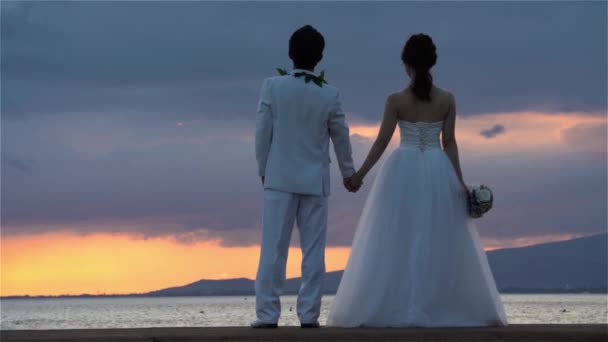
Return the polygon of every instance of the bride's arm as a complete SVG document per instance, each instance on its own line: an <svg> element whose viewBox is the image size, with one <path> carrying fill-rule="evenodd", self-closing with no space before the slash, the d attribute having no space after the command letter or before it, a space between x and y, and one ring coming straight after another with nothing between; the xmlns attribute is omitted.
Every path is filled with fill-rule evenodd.
<svg viewBox="0 0 608 342"><path fill-rule="evenodd" d="M454 96L452 95L450 100L450 104L449 108L448 113L444 122L442 132L442 142L443 148L452 164L461 183L464 189L466 190L466 186L462 174L459 161L458 148L455 136L455 129L456 107Z"/></svg>
<svg viewBox="0 0 608 342"><path fill-rule="evenodd" d="M361 182L364 177L377 162L387 147L390 142L396 127L398 119L397 113L392 96L389 96L386 101L382 123L377 137L369 152L367 157L360 169L356 173L354 176L353 183Z"/></svg>

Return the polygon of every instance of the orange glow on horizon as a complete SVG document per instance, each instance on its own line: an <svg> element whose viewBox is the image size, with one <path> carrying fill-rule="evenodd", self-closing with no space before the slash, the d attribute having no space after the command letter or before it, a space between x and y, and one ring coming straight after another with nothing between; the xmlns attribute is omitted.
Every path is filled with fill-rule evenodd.
<svg viewBox="0 0 608 342"><path fill-rule="evenodd" d="M174 286L181 286L202 279L255 278L259 256L259 246L237 247L221 247L218 242L198 242L190 244L181 244L168 237L148 239L137 239L127 235L95 234L84 236L67 233L46 234L8 237L2 237L1 283L0 296L25 295L98 294L120 294L146 292ZM344 269L350 248L341 247L331 247L326 250L326 266L328 271ZM286 277L300 277L301 251L297 248L290 248Z"/></svg>

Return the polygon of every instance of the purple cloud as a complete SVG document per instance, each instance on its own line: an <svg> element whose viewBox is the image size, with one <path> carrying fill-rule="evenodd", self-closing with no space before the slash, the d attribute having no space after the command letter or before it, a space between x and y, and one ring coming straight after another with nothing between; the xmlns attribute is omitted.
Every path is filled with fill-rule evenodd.
<svg viewBox="0 0 608 342"><path fill-rule="evenodd" d="M487 138L493 138L500 134L504 134L505 132L505 128L502 124L497 124L492 127L488 129L484 130L483 129L480 133L481 135Z"/></svg>

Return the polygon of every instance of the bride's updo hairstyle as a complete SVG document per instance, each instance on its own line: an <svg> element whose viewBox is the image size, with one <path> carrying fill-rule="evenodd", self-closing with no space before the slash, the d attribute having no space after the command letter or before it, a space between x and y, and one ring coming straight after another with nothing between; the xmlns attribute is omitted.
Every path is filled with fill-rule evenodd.
<svg viewBox="0 0 608 342"><path fill-rule="evenodd" d="M418 98L425 101L430 101L430 94L433 84L433 79L430 70L435 64L437 60L436 48L430 36L422 33L418 33L411 36L407 41L402 51L401 58L403 63L408 65L415 70L415 73L412 88L414 95Z"/></svg>

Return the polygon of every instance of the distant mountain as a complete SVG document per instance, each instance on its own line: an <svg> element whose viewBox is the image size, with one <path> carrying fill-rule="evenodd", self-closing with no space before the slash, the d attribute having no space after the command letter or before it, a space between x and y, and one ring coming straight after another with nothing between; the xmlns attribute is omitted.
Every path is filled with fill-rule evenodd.
<svg viewBox="0 0 608 342"><path fill-rule="evenodd" d="M252 280L244 278L236 278L238 279L215 280L200 280L190 284L182 286L168 288L150 292L143 294L150 296L203 296L226 295L249 295L254 293L254 286Z"/></svg>
<svg viewBox="0 0 608 342"><path fill-rule="evenodd" d="M588 237L558 242L546 243L525 247L496 250L487 253L489 263L498 287L501 292L531 292L598 291L605 292L608 287L608 234L601 234ZM252 280L244 278L223 280L201 280L187 285L159 290L141 294L148 296L197 296L220 295L254 295L254 284ZM326 273L324 293L333 295L336 291L342 275L342 271L335 271ZM285 294L296 294L300 284L300 278L292 278L287 280L284 289Z"/></svg>
<svg viewBox="0 0 608 342"><path fill-rule="evenodd" d="M608 284L608 233L559 242L539 244L527 247L503 249L486 253L499 289L504 290L537 289L541 290L594 289L606 289Z"/></svg>

